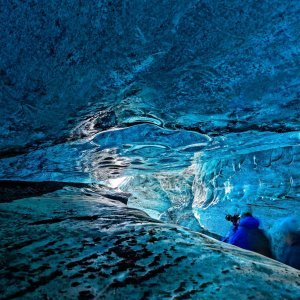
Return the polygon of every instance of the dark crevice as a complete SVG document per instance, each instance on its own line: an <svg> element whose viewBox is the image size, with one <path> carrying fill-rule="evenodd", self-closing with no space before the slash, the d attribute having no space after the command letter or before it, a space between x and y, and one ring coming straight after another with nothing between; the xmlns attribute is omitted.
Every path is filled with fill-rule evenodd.
<svg viewBox="0 0 300 300"><path fill-rule="evenodd" d="M62 189L66 187L85 188L91 189L91 190L96 192L100 196L116 201L127 204L130 194L124 193L115 194L113 190L110 192L105 191L101 192L102 185L96 184L92 184L72 182L43 181L39 182L27 181L1 180L0 181L0 203L10 202L15 200L33 197L41 196L45 194L54 192ZM85 195L90 195L86 193Z"/></svg>
<svg viewBox="0 0 300 300"><path fill-rule="evenodd" d="M31 197L40 196L44 194L53 192L62 189L67 186L81 188L86 188L90 185L82 183L66 182L47 181L37 182L20 181L0 180L0 203L6 202L10 202L14 200L19 199Z"/></svg>

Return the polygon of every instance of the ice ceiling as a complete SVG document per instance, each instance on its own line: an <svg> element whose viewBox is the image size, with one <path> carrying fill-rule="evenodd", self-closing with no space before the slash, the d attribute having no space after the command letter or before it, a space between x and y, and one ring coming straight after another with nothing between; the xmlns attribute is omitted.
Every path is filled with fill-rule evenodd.
<svg viewBox="0 0 300 300"><path fill-rule="evenodd" d="M1 31L0 64L0 176L2 180L49 181L103 184L130 193L129 206L141 208L156 218L198 230L201 226L220 235L226 231L224 216L226 212L251 206L255 213L265 220L265 226L270 226L278 218L298 211L300 196L300 121L300 21L300 1L142 1L79 1L16 1L3 0L0 4Z"/></svg>

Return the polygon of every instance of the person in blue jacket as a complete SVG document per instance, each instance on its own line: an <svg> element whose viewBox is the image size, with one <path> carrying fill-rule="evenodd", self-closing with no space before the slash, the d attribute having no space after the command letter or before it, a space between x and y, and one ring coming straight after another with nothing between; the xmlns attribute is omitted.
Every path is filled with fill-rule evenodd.
<svg viewBox="0 0 300 300"><path fill-rule="evenodd" d="M253 217L251 213L244 213L241 217L237 225L234 229L231 234L226 241L228 243L237 246L241 248L259 253L268 257L272 257L270 243L267 237L263 231L259 227L260 223L257 218Z"/></svg>

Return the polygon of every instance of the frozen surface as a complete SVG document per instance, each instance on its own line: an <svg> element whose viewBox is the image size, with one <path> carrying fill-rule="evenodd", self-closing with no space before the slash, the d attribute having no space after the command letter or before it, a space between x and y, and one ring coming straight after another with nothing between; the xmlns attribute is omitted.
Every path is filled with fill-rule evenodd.
<svg viewBox="0 0 300 300"><path fill-rule="evenodd" d="M223 222L224 214L229 213L239 213L249 210L261 218L263 227L267 229L273 226L277 219L293 214L300 218L300 176L299 172L300 160L299 133L264 133L253 132L242 134L230 134L220 139L216 139L213 146L199 156L198 160L196 175L193 187L194 193L194 210L203 225L213 231L225 233L228 228L221 229L219 224Z"/></svg>
<svg viewBox="0 0 300 300"><path fill-rule="evenodd" d="M53 256L48 267L38 265L46 281L68 285L73 271L62 267L67 260L93 255L91 263L98 271L103 261L88 250L82 254L81 241L102 226L107 240L95 253L108 245L126 253L119 238L123 234L140 246L128 245L147 252L152 226L159 244L151 243L154 265L163 266L156 257L177 239L184 239L163 259L171 259L170 272L177 274L188 268L194 278L175 288L172 277L167 279L166 298L194 291L197 299L200 279L188 264L194 259L198 270L203 263L207 264L204 278L215 276L213 284L203 286L204 293L218 292L214 285L222 283L229 296L232 291L226 274L214 266L218 256L213 250L225 257L224 266L231 266L229 279L241 272L232 267L243 263L243 272L238 285L244 286L252 275L259 295L265 299L272 291L290 297L297 279L291 269L285 273L282 266L251 254L228 248L194 232L205 232L217 237L226 233L230 225L224 218L226 214L250 210L261 219L263 228L269 232L281 218L291 214L300 219L300 76L300 46L300 1L208 1L156 1L152 0L114 1L44 0L36 1L2 0L0 4L0 184L1 218L5 223L0 232L6 241L1 251L7 253L7 247L17 245L15 250L27 253L22 262L15 251L5 262L6 271L12 273L21 263L26 267L20 278L12 277L10 282L3 282L8 296L27 289L26 297L59 292L52 290L54 286L27 282L27 274L34 274L31 256L50 242L46 249ZM115 260L112 266L104 262L108 273L100 283L81 274L78 286L58 288L73 296L85 288L94 296L110 287L112 280L125 281L134 259L110 253ZM155 272L143 273L141 268L149 266L147 261L135 267L136 277L151 281L147 288L162 279ZM90 201L77 188L85 188L91 184L102 190ZM123 195L125 206L106 205L102 195L120 199L115 193ZM82 210L90 216L93 210L101 209L101 218L77 222ZM56 211L59 222L49 225L28 225L41 219L56 218ZM275 268L274 284L260 285L258 278L268 281L266 274L271 274L270 268ZM124 291L131 295L134 283L116 289L116 298ZM134 213L133 231L122 227ZM173 265L176 254L189 257L178 261L177 270ZM73 217L68 198L76 206ZM66 231L66 237L61 237L57 226ZM121 216L115 228L109 229L117 219L116 214ZM252 258L265 266L252 265ZM152 223L145 229L141 225L144 221ZM130 260L118 267L119 260ZM137 296L148 298L140 290ZM56 251L51 248L57 240ZM105 297L112 296L110 288ZM43 234L49 228L50 236ZM74 250L70 245L76 240ZM26 243L18 245L18 239ZM42 253L37 255L43 261Z"/></svg>
<svg viewBox="0 0 300 300"><path fill-rule="evenodd" d="M39 299L46 297L56 299L124 299L138 299L203 298L224 299L224 295L241 299L257 298L296 299L299 294L300 279L298 271L265 257L224 244L204 235L186 230L174 225L163 224L151 218L141 211L129 208L117 201L111 200L98 194L102 190L67 188L47 195L20 200L0 205L1 235L1 242L5 247L1 249L1 293L4 298ZM236 287L243 286L247 281L247 291Z"/></svg>
<svg viewBox="0 0 300 300"><path fill-rule="evenodd" d="M245 3L239 0L234 0L227 3L223 1L147 1L141 0L112 2L108 0L74 1L13 1L3 0L0 5L2 29L0 54L1 106L1 151L22 151L22 147L49 141L61 141L68 137L71 130L78 127L79 122L85 123L84 130L76 131L76 136L121 125L147 122L172 128L177 127L215 134L253 130L278 132L299 130L299 45L300 31L298 19L300 8L299 1L249 1Z"/></svg>

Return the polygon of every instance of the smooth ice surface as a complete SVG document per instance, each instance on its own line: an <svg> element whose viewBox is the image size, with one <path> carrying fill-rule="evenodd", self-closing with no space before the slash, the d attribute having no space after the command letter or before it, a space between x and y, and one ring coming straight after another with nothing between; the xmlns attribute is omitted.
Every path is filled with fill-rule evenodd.
<svg viewBox="0 0 300 300"><path fill-rule="evenodd" d="M230 225L224 218L226 214L250 210L261 219L262 227L270 233L280 218L290 215L300 218L300 101L300 45L300 1L227 1L215 0L168 1L144 0L122 1L98 0L82 1L66 0L38 1L2 0L0 4L0 185L1 219L18 224L18 212L25 218L16 234L28 238L26 216L32 211L47 210L52 205L57 206L59 218L64 218L73 208L60 209L69 198L62 188L94 186L103 189L112 197L119 199L114 193L126 196L127 205L144 216L149 215L159 231L168 226L182 226L186 228L184 239L191 239L193 256L207 242L196 242L190 230L205 232L216 237L225 234ZM276 294L281 280L284 294L286 281L295 279L276 269ZM85 202L84 210L92 212L97 205L97 197ZM75 189L70 197L75 205L81 205L82 194ZM109 205L102 225L109 231L111 224ZM59 193L59 203L53 195L47 200L41 195L55 191ZM85 235L89 229L84 222L75 227ZM122 266L114 271L118 281L124 278ZM173 237L168 230L164 233L165 243L173 243ZM125 219L130 209L124 206L118 209ZM244 263L243 254L231 258L237 263ZM253 276L257 279L266 270L260 267ZM266 298L265 287L260 286L256 289ZM178 290L190 291L189 284L183 284ZM17 198L40 196L34 200L17 200ZM216 258L205 253L205 262ZM170 288L168 297L179 294ZM216 244L221 253L227 247ZM9 235L1 226L1 236ZM55 267L59 262L59 255L53 260ZM57 227L50 232L54 240ZM272 243L274 252L280 244ZM44 239L42 233L33 240ZM141 239L142 249L148 241ZM239 283L249 279L247 274ZM6 218L7 209L12 220ZM206 275L213 271L209 266ZM55 211L48 217L55 218ZM8 294L17 292L12 288ZM75 285L73 291L77 295Z"/></svg>

